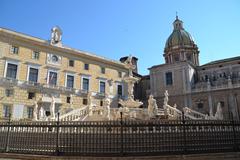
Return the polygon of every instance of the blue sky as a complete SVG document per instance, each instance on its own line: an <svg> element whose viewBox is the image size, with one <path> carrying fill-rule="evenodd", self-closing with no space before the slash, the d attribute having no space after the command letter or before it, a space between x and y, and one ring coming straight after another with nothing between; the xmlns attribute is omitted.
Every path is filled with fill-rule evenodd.
<svg viewBox="0 0 240 160"><path fill-rule="evenodd" d="M44 39L50 39L50 29L57 24L63 31L63 42L65 45L112 59L117 60L121 57L131 54L139 58L138 66L140 74L148 74L148 68L154 65L164 63L163 54L165 43L173 28L172 23L175 19L176 12L177 10L179 18L184 22L184 27L194 38L200 50L200 65L211 61L240 55L240 0L64 0L40 0L36 1L32 0L0 0L0 27L8 28L20 32L35 36Z"/></svg>

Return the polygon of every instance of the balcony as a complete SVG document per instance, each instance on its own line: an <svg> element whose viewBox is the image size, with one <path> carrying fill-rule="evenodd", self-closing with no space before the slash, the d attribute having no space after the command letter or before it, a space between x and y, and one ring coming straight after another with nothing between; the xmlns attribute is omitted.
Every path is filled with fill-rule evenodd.
<svg viewBox="0 0 240 160"><path fill-rule="evenodd" d="M106 94L103 92L97 92L96 94L96 98L100 98L101 99L106 97Z"/></svg>
<svg viewBox="0 0 240 160"><path fill-rule="evenodd" d="M61 105L62 102L60 96L60 94L42 94L42 96L41 101L47 103L52 103L52 97L54 97L55 103L60 103Z"/></svg>
<svg viewBox="0 0 240 160"><path fill-rule="evenodd" d="M70 94L74 94L76 89L70 87L66 87L60 86L59 88L61 91L62 92Z"/></svg>
<svg viewBox="0 0 240 160"><path fill-rule="evenodd" d="M1 77L0 80L0 85L6 86L7 87L11 87L16 86L22 83L20 81L16 79L10 78Z"/></svg>
<svg viewBox="0 0 240 160"><path fill-rule="evenodd" d="M85 96L85 97L89 95L89 91L87 90L75 90L75 94L76 94L80 96Z"/></svg>
<svg viewBox="0 0 240 160"><path fill-rule="evenodd" d="M42 85L40 83L28 81L21 81L21 84L19 85L21 88L34 89L41 90L42 89Z"/></svg>

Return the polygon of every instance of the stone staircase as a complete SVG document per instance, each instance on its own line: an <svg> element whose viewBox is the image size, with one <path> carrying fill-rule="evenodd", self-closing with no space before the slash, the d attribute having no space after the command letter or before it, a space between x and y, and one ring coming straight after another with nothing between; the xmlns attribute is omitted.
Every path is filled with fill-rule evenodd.
<svg viewBox="0 0 240 160"><path fill-rule="evenodd" d="M83 121L88 115L89 111L89 107L87 106L81 108L75 109L67 113L62 115L59 117L60 121Z"/></svg>
<svg viewBox="0 0 240 160"><path fill-rule="evenodd" d="M184 114L184 118L186 119L193 120L200 120L209 119L211 118L206 115L191 109L187 107L184 107L183 110ZM167 107L163 110L164 114L166 109L167 111L167 112L169 119L181 119L182 117L182 111L178 110L175 104L174 107L173 107L169 105L164 106Z"/></svg>

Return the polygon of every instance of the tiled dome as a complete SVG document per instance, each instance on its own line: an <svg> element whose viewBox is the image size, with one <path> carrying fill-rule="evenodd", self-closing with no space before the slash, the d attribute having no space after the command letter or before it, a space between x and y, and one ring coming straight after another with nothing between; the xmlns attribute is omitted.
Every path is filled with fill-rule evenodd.
<svg viewBox="0 0 240 160"><path fill-rule="evenodd" d="M175 46L193 46L194 44L193 38L191 36L187 31L185 31L182 24L184 23L176 17L176 19L173 24L174 25L174 29L173 31L167 40L165 45L165 49L167 48L171 48Z"/></svg>

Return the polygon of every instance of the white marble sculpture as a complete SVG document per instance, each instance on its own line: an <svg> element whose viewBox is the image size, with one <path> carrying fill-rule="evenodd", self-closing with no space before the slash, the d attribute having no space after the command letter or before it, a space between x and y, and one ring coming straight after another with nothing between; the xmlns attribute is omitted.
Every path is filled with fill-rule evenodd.
<svg viewBox="0 0 240 160"><path fill-rule="evenodd" d="M120 98L119 102L123 107L124 108L136 108L142 105L143 103L139 101L135 101L134 98L133 90L134 86L135 83L139 80L138 78L133 76L132 72L133 70L136 66L132 64L132 57L131 54L125 62L125 66L129 71L129 75L123 78L124 82L126 82L128 87L128 98L125 100L121 100Z"/></svg>
<svg viewBox="0 0 240 160"><path fill-rule="evenodd" d="M92 116L93 114L93 105L94 107L93 101L91 96L89 96L89 109L88 113L89 111L89 116Z"/></svg>
<svg viewBox="0 0 240 160"><path fill-rule="evenodd" d="M42 106L39 111L39 120L45 120L46 118L45 110Z"/></svg>
<svg viewBox="0 0 240 160"><path fill-rule="evenodd" d="M33 119L33 120L37 121L39 116L38 115L39 110L38 109L38 104L36 100L34 103Z"/></svg>
<svg viewBox="0 0 240 160"><path fill-rule="evenodd" d="M167 89L164 94L164 105L168 105L168 99L169 101L168 97L169 95Z"/></svg>
<svg viewBox="0 0 240 160"><path fill-rule="evenodd" d="M217 107L217 108L214 118L217 120L223 120L223 116L221 104L222 103L218 102Z"/></svg>
<svg viewBox="0 0 240 160"><path fill-rule="evenodd" d="M133 65L132 61L132 57L133 56L129 55L126 61L125 62L125 63L127 66L129 70L129 77L132 77L133 75L133 71L136 67L137 66Z"/></svg>
<svg viewBox="0 0 240 160"><path fill-rule="evenodd" d="M164 109L164 113L165 115L169 115L169 110L167 106L168 106L168 99L169 101L168 97L169 95L167 89L164 94L164 103L163 107Z"/></svg>
<svg viewBox="0 0 240 160"><path fill-rule="evenodd" d="M61 29L57 26L55 28L54 26L51 30L51 44L56 44L60 42L61 42L62 38L62 33Z"/></svg>
<svg viewBox="0 0 240 160"><path fill-rule="evenodd" d="M149 117L155 117L157 115L158 111L158 107L156 101L153 97L153 95L150 95L148 101L148 113Z"/></svg>
<svg viewBox="0 0 240 160"><path fill-rule="evenodd" d="M107 97L107 99L106 97L104 103L105 101L105 115L106 115L108 120L110 120L110 105L111 101L110 98Z"/></svg>
<svg viewBox="0 0 240 160"><path fill-rule="evenodd" d="M175 119L179 117L178 116L176 109L177 111L177 105L175 103L173 107L174 108L173 112L173 116Z"/></svg>
<svg viewBox="0 0 240 160"><path fill-rule="evenodd" d="M55 113L55 106L56 102L54 96L52 96L52 99L50 109L51 118L54 119L56 118Z"/></svg>

